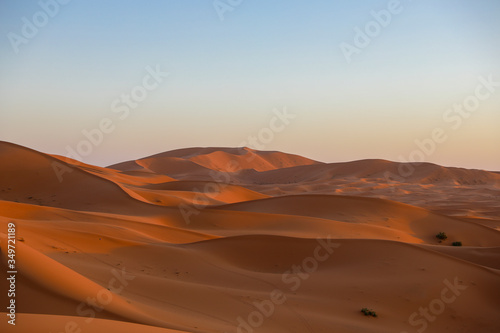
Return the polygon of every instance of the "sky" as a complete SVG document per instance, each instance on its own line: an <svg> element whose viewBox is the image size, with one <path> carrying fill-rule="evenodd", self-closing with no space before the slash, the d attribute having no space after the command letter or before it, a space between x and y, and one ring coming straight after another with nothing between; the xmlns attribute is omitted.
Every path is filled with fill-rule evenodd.
<svg viewBox="0 0 500 333"><path fill-rule="evenodd" d="M371 158L418 162L423 160L447 166L500 170L500 19L500 2L496 0L386 0L332 1L274 0L197 0L100 1L94 0L0 0L0 139L48 153L69 156L87 163L103 166L178 148L193 147L232 147L245 145L255 149L284 151L326 162L337 162Z"/></svg>

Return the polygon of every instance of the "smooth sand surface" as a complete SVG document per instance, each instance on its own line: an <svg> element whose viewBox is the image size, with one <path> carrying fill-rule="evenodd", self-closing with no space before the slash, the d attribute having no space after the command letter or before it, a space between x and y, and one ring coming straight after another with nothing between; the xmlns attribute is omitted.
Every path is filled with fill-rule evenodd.
<svg viewBox="0 0 500 333"><path fill-rule="evenodd" d="M16 256L18 273L16 280L16 326L7 324L6 308L1 308L0 332L265 332L399 332L500 332L500 285L500 173L444 167L426 163L415 166L380 160L369 160L329 164L279 152L263 152L245 148L191 148L172 151L103 168L58 156L46 154L6 142L0 142L0 244L2 261L0 269L0 302L7 304L7 223L16 223ZM377 317L365 316L360 311L364 307L375 310ZM449 238L440 242L434 235L444 231ZM462 242L462 247L452 246L452 242Z"/></svg>

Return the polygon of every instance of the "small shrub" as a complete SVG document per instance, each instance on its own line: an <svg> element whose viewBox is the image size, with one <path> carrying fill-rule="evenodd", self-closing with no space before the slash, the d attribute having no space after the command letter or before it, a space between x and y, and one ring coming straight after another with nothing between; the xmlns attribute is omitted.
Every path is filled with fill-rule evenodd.
<svg viewBox="0 0 500 333"><path fill-rule="evenodd" d="M454 242L453 241L452 246L462 246L462 242L458 241Z"/></svg>
<svg viewBox="0 0 500 333"><path fill-rule="evenodd" d="M366 308L362 308L361 311L365 316L370 316L377 317L377 316L376 312L370 309Z"/></svg>
<svg viewBox="0 0 500 333"><path fill-rule="evenodd" d="M448 238L446 234L444 233L446 232L440 232L436 235L436 238L440 239L438 240L442 240L442 241L447 239Z"/></svg>

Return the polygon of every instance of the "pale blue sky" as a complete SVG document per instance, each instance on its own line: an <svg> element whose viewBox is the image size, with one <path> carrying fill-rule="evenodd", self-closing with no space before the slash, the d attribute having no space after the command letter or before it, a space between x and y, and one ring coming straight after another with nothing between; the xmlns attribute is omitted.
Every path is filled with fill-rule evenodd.
<svg viewBox="0 0 500 333"><path fill-rule="evenodd" d="M441 118L447 109L474 93L479 77L491 75L500 82L500 2L496 0L418 0L400 2L401 11L348 64L339 46L343 42L353 44L355 26L363 29L373 18L370 13L387 8L390 1L352 1L244 0L220 20L212 1L121 1L73 0L59 7L59 11L15 52L8 34L22 35L23 16L33 23L33 16L42 9L37 1L0 0L0 138L49 153L65 155L68 146L75 148L85 137L81 131L95 129L103 118L110 118L115 126L83 161L103 165L182 147L199 146L236 146L269 125L274 108L286 108L297 117L270 142L264 145L266 150L281 150L329 162L369 158L383 158L397 161L418 149L414 141L429 138L433 128L442 127L449 138L425 159L439 164L500 170L500 89L479 105L478 109L455 130ZM109 107L115 99L141 83L148 67L158 65L170 75L123 121ZM46 4L56 0L41 0Z"/></svg>

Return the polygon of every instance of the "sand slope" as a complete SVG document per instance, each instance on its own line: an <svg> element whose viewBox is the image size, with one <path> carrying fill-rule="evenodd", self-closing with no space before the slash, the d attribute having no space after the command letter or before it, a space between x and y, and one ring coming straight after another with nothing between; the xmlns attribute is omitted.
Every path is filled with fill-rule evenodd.
<svg viewBox="0 0 500 333"><path fill-rule="evenodd" d="M165 169L170 164L166 172L174 173L179 169L174 169L172 165L183 167L181 172L187 171L185 166L192 166L197 165L212 170L231 172L247 169L252 169L258 171L264 171L273 170L301 165L305 165L322 164L322 163L315 161L296 155L273 151L257 151L246 147L244 148L193 148L181 149L158 154L135 161L124 162L110 166L110 168L121 170L126 170L133 169L135 164L140 165L151 170L156 171L155 166L162 165Z"/></svg>

